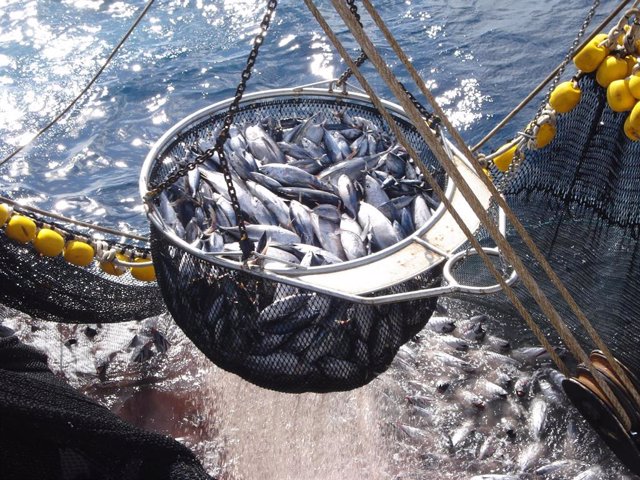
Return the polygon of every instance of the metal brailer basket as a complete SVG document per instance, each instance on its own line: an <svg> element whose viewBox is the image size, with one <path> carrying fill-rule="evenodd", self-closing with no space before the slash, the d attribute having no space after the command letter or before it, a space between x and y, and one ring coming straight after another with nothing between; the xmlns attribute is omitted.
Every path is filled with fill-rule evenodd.
<svg viewBox="0 0 640 480"><path fill-rule="evenodd" d="M158 197L146 202L151 223L151 248L158 281L169 311L191 340L217 365L263 387L288 392L347 390L365 384L387 369L400 346L422 329L432 314L439 289L452 290L440 286L442 263L467 239L455 228L441 203L428 222L403 241L365 257L337 264L304 268L240 260L204 252L191 246L168 229L159 211ZM279 119L308 118L314 115L329 119L339 110L367 119L384 131L390 131L366 95L345 91L335 92L310 86L245 95L233 124L245 126L273 116ZM205 138L214 142L231 100L202 109L175 125L158 141L145 160L140 181L142 196L177 169L188 148ZM386 106L429 170L445 189L453 205L463 206L430 150L398 106L387 102ZM470 180L477 178L463 160L456 158ZM468 220L473 231L477 226L477 218ZM481 198L488 206L489 196Z"/></svg>

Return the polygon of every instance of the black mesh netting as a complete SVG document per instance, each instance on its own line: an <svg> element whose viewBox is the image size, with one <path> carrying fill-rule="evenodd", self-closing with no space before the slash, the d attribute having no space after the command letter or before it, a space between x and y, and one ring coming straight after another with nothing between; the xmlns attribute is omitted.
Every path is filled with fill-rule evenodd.
<svg viewBox="0 0 640 480"><path fill-rule="evenodd" d="M210 479L189 449L168 437L142 430L124 422L104 407L88 399L54 376L47 366L46 356L31 347L24 345L15 335L0 339L0 477L7 480L117 480L166 479L183 480Z"/></svg>
<svg viewBox="0 0 640 480"><path fill-rule="evenodd" d="M169 311L189 338L215 363L260 386L288 392L347 390L366 384L389 366L398 349L424 326L435 308L435 300L429 299L378 306L354 303L255 276L202 259L173 244L164 233L152 227L152 253L160 287ZM368 102L348 99L295 96L291 98L267 98L242 105L235 118L236 124L247 125L274 117L280 119L320 117L334 118L337 111L346 109L350 115L357 115L375 123L382 131L388 131L380 115ZM158 182L175 169L190 147L202 139L214 139L226 112L218 111L195 119L158 150L148 183ZM442 171L428 148L415 129L405 120L399 117L398 122L426 165L443 182ZM399 293L436 285L441 279L436 269L379 293Z"/></svg>
<svg viewBox="0 0 640 480"><path fill-rule="evenodd" d="M624 133L623 126L627 113L615 113L607 106L606 92L590 75L579 81L583 96L576 109L558 118L556 139L546 148L526 152L524 164L505 182L504 194L509 204L615 356L624 362L637 376L640 372L640 357L636 354L640 330L637 314L640 309L640 261L638 247L638 229L640 222L640 143L630 141ZM594 347L573 315L518 236L510 229L507 237L561 315L588 350ZM504 295L495 295L488 298L473 298L500 313L516 314ZM551 328L540 313L532 298L519 286L520 296L549 332Z"/></svg>
<svg viewBox="0 0 640 480"><path fill-rule="evenodd" d="M10 306L40 319L73 323L102 323L119 322L132 319L141 319L158 314L165 310L164 304L156 284L138 281L128 274L120 276L111 276L101 271L95 261L91 267L78 267L68 263L61 257L50 258L39 255L33 247L21 245L7 238L4 232L0 231L0 303Z"/></svg>
<svg viewBox="0 0 640 480"><path fill-rule="evenodd" d="M265 279L236 270L217 267L161 240L159 233L153 233L152 250L159 283L169 310L188 337L216 364L260 386L289 392L346 390L365 384L387 369L400 346L421 330L435 308L435 298L375 306L354 303ZM391 288L388 293L397 293L436 285L440 281L435 271Z"/></svg>

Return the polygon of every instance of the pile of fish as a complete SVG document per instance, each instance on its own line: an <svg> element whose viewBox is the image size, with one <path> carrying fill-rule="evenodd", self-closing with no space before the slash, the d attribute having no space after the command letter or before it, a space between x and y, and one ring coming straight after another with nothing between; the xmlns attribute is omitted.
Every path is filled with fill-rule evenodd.
<svg viewBox="0 0 640 480"><path fill-rule="evenodd" d="M400 443L397 480L432 478L424 472L442 472L438 478L467 478L475 480L557 479L578 480L597 480L631 478L592 431L564 394L561 383L565 377L551 366L549 355L543 347L531 346L513 348L508 340L491 334L497 321L485 314L460 318L441 313L432 317L422 332L412 341L401 347L389 371L395 376L405 400L405 409L389 426L389 433Z"/></svg>
<svg viewBox="0 0 640 480"><path fill-rule="evenodd" d="M385 131L369 119L349 114L345 109L326 119L319 112L307 118L280 119L265 116L260 122L243 125L232 125L224 148L242 216L246 222L249 237L259 244L258 251L282 266L293 265L314 266L356 259L391 246L411 234L427 222L438 205L420 170L402 147ZM166 225L179 237L203 252L230 252L232 257L239 252L237 220L217 153L161 193L159 197L159 211ZM209 136L183 146L184 153L170 157L177 166L190 163L200 154L214 146L220 129L214 129Z"/></svg>
<svg viewBox="0 0 640 480"><path fill-rule="evenodd" d="M349 478L409 480L633 480L638 478L627 471L569 402L559 386L563 376L551 367L547 353L537 346L513 346L513 325L503 327L500 320L482 314L440 310L411 342L402 347L387 373L360 389L332 394L283 395L256 387L211 365L190 343L168 315L143 321L85 326L39 321L0 306L0 335L14 329L22 341L47 353L53 372L129 420L178 438L196 453L211 474L221 478L346 478L343 472L324 476L328 463L351 466ZM289 465L305 458L311 466L305 476L294 470L286 474L255 476L235 474L237 469L262 461L267 465ZM139 361L135 338L146 344L155 339L156 354ZM344 458L332 459L312 455L336 443L345 450ZM377 476L366 476L373 466L381 468ZM163 332L168 336L160 343L155 331ZM225 391L228 404L220 403ZM379 432L381 444L373 440ZM194 387L201 393L193 396Z"/></svg>

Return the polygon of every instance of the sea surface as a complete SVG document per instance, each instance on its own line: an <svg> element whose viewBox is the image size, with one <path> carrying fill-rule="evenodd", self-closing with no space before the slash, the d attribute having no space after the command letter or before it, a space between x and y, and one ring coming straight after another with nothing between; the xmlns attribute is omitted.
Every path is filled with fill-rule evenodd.
<svg viewBox="0 0 640 480"><path fill-rule="evenodd" d="M136 232L146 232L147 226L138 192L139 169L151 146L168 128L192 112L233 95L267 2L250 0L219 1L157 0L124 47L70 114L16 158L0 168L0 191L14 198L76 218ZM468 143L474 145L563 59L592 3L586 0L534 2L492 1L386 1L375 1L375 6L429 87ZM60 112L85 87L146 2L88 0L24 1L0 0L0 158L4 158ZM335 78L344 70L344 63L302 2L281 1L248 86L248 92L295 86ZM408 86L410 78L361 6L363 22L396 75ZM359 49L329 2L325 0L316 3L354 57ZM486 151L497 148L531 120L541 101L535 101L488 145ZM363 66L363 72L382 97L392 98L371 64ZM603 1L592 27L607 14L617 2Z"/></svg>
<svg viewBox="0 0 640 480"><path fill-rule="evenodd" d="M209 471L225 479L463 479L482 474L508 474L518 478L632 479L553 384L548 362L517 360L507 370L517 379L533 378L531 389L521 398L510 385L507 394L479 410L464 392L482 387L484 380L494 381L498 365L489 337L504 337L512 342L511 351L528 346L512 339L513 319L491 318L486 324L487 339L472 342L464 354L446 345L453 339L426 329L402 350L389 370L363 389L335 394L286 395L260 389L214 366L195 349L167 314L138 323L93 326L99 331L95 341L83 334L83 326L45 323L0 306L0 319L24 340L48 352L51 368L83 391L136 424L170 434L193 449ZM144 234L148 229L138 191L139 169L153 143L174 124L196 110L232 96L267 2L250 0L218 1L158 0L108 68L66 118L0 169L0 192L27 203L90 222ZM465 140L473 146L563 59L593 2L582 0L534 2L492 1L374 1L375 6ZM93 76L144 5L143 1L42 0L34 1L0 0L0 159L11 153L67 105ZM302 2L281 1L249 82L248 92L331 80L344 71L344 63ZM134 335L154 327L164 332L173 344L166 355L155 355L149 365L133 365L126 347ZM543 97L532 102L484 148L485 153L499 147L532 119ZM363 10L362 21L396 75L409 87L411 80ZM327 0L315 2L355 57L359 49ZM438 315L449 315L456 323L455 338L464 338L463 325L480 310L469 310L444 301ZM477 367L471 376L459 372L433 357L435 351L465 358ZM95 372L95 359L118 352L106 382L99 382ZM370 64L362 71L382 97L393 98ZM543 401L548 405L548 418L542 427L531 419ZM438 396L437 387L443 376L456 381L448 396ZM617 2L603 0L591 27L607 15ZM566 465L548 475L533 475L536 470L565 459ZM420 411L407 399L425 396L432 402ZM513 419L516 440L508 440L503 418ZM73 350L64 345L71 338L78 340Z"/></svg>

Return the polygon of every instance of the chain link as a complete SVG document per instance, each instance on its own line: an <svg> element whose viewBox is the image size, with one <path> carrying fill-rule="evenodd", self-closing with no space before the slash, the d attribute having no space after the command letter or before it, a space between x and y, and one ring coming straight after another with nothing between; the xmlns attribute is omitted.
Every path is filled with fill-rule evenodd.
<svg viewBox="0 0 640 480"><path fill-rule="evenodd" d="M600 4L600 0L594 0L594 1L587 14L579 31L566 54L565 58L560 65L556 74L549 85L547 92L537 111L533 121L527 126L524 132L525 134L531 134L535 124L543 113L547 106L551 94L558 84L567 65L572 61L574 53L592 20ZM508 183L509 179L522 163L523 157L522 146L517 149L515 157L507 172L503 174L500 182L496 183L496 188L501 192ZM579 76L574 76L575 80Z"/></svg>
<svg viewBox="0 0 640 480"><path fill-rule="evenodd" d="M336 83L336 88L344 85L353 74L352 68L347 68L340 76ZM346 0L347 5L361 27L363 27L359 13L355 4L355 0ZM354 62L358 68L366 61L368 57L362 49L358 57Z"/></svg>
<svg viewBox="0 0 640 480"><path fill-rule="evenodd" d="M537 119L545 108L553 91L558 84L567 65L572 61L574 53L592 20L600 4L600 0L594 0L594 1L584 20L580 30L571 45L553 80L549 86L547 93L543 101L539 107L535 118Z"/></svg>
<svg viewBox="0 0 640 480"><path fill-rule="evenodd" d="M439 133L439 127L441 123L441 118L426 109L414 96L405 86L402 82L398 82L400 86L413 104L422 116L424 117L427 124L431 129L436 131L436 133Z"/></svg>
<svg viewBox="0 0 640 480"><path fill-rule="evenodd" d="M193 170L217 153L232 205L237 218L237 224L240 234L240 247L245 261L255 249L253 243L249 240L242 211L241 211L228 163L223 147L229 136L229 130L239 109L239 104L246 89L246 85L251 76L260 47L263 43L274 12L277 6L277 0L269 0L259 31L255 38L244 69L241 74L241 80L237 87L233 100L229 106L223 122L223 126L217 138L215 146L197 155L195 159L182 165L162 182L151 186L145 197L146 202L156 196L179 179L186 175L188 171Z"/></svg>

